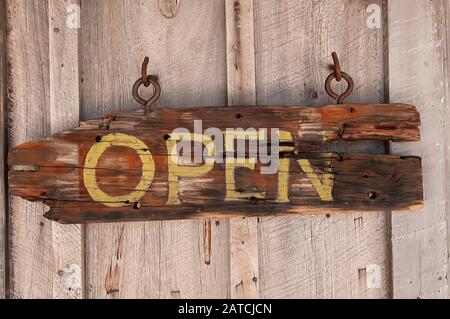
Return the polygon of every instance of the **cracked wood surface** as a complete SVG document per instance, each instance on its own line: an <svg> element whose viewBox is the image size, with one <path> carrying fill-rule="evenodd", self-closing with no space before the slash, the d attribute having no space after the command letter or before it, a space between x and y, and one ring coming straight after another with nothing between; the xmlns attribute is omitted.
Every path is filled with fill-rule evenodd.
<svg viewBox="0 0 450 319"><path fill-rule="evenodd" d="M79 120L78 29L66 28L66 8L70 3L75 4L80 2L71 0L26 1L7 0L8 46L9 131L9 142L11 147L27 141L78 126ZM61 225L42 218L42 213L49 209L40 203L31 203L15 197L10 197L9 231L9 282L8 293L10 298L82 298L84 292L83 281L83 241L81 227L77 225Z"/></svg>
<svg viewBox="0 0 450 319"><path fill-rule="evenodd" d="M9 182L11 193L33 201L43 201L52 208L45 216L61 223L75 223L111 221L179 219L210 217L282 215L389 209L405 209L421 207L422 196L420 159L411 157L401 158L394 155L382 155L323 153L305 150L307 142L313 146L327 142L366 139L381 139L403 141L419 140L419 115L413 106L400 104L385 105L381 104L366 105L346 104L314 108L291 106L208 107L170 110L158 108L145 117L142 110L128 113L113 113L102 119L82 123L79 129L22 144L11 150L9 156L10 173ZM262 174L264 166L258 161L250 167L245 163L230 162L236 155L234 144L230 147L225 140L225 149L209 148L214 142L204 146L215 158L211 161L198 164L175 163L170 152L177 141L175 129L182 127L195 133L194 120L201 120L205 128L216 127L221 133L234 125L245 130L249 128L270 130L274 127L280 130L279 168L271 174ZM259 144L270 144L271 140L259 140Z"/></svg>

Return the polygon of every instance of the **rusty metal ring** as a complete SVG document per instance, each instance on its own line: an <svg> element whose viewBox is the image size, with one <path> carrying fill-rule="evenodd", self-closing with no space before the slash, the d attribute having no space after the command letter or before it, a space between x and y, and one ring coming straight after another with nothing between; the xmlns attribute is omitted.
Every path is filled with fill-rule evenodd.
<svg viewBox="0 0 450 319"><path fill-rule="evenodd" d="M144 106L145 114L149 112L152 105L152 104L156 102L160 96L161 92L161 87L158 82L156 76L149 75L148 74L147 79L151 85L152 84L154 88L154 91L153 95L150 99L146 100L142 98L139 94L139 89L142 84L144 84L144 82L142 78L140 78L134 83L132 91L133 98L140 104Z"/></svg>
<svg viewBox="0 0 450 319"><path fill-rule="evenodd" d="M354 87L354 83L352 77L346 73L345 72L341 72L342 78L344 78L348 84L347 88L344 93L343 93L339 95L332 90L331 87L331 83L333 79L336 79L336 75L333 71L327 78L325 82L325 89L326 91L329 96L337 101L337 104L342 104L347 97L352 93Z"/></svg>

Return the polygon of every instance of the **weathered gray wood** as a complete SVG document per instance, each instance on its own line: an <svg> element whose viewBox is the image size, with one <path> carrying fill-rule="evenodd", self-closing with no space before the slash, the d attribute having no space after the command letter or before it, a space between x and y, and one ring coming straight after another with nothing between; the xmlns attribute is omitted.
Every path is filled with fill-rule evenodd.
<svg viewBox="0 0 450 319"><path fill-rule="evenodd" d="M79 71L78 44L77 11L79 11L79 0L48 0L49 30L49 54L50 90L49 95L50 117L50 129L52 134L64 131L78 126L80 102L79 97ZM53 298L82 298L84 293L83 281L84 259L84 236L82 230L83 226L77 225L61 225L57 223L52 223L52 241L54 268L56 272L53 285Z"/></svg>
<svg viewBox="0 0 450 319"><path fill-rule="evenodd" d="M141 108L131 97L131 86L139 76L141 63L145 54L150 57L149 74L158 74L162 88L162 96L155 107L222 105L226 104L225 23L225 7L222 1L182 1L176 17L169 19L160 14L157 1L129 2L109 1L82 1L82 102L81 115L83 119L95 119L111 111ZM86 231L86 248L88 297L100 298L138 297L153 298L229 297L229 230L227 221L191 221L152 222L105 225L88 225ZM125 24L127 28L116 28Z"/></svg>
<svg viewBox="0 0 450 319"><path fill-rule="evenodd" d="M7 20L9 32L7 40L7 57L10 68L8 73L9 105L9 144L14 146L38 137L46 136L51 133L51 126L49 102L49 61L48 20L48 1L34 1L26 2L15 0L7 0ZM53 298L53 282L56 275L53 266L52 231L52 223L43 218L42 214L47 210L45 206L39 203L33 203L14 197L10 199L9 234L9 297L14 298Z"/></svg>
<svg viewBox="0 0 450 319"><path fill-rule="evenodd" d="M6 225L7 215L6 196L5 165L5 153L7 137L6 124L7 124L6 93L6 71L7 73L6 64L6 5L5 0L0 0L0 300L5 298L5 279L6 254L5 250L6 246Z"/></svg>
<svg viewBox="0 0 450 319"><path fill-rule="evenodd" d="M448 171L449 126L448 99L448 76L449 72L448 57L448 24L449 14L448 1L397 0L388 2L389 94L391 101L413 101L417 104L422 115L422 142L409 145L392 144L392 151L397 153L422 155L424 183L424 194L425 206L419 214L406 214L392 214L393 293L394 298L449 298L448 279L449 245L449 215L448 202L449 198Z"/></svg>
<svg viewBox="0 0 450 319"><path fill-rule="evenodd" d="M328 66L331 62L330 52L336 51L341 59L342 70L350 74L355 82L355 91L348 101L357 102L374 102L383 100L383 33L381 29L369 29L365 23L369 15L366 11L366 6L373 3L381 6L381 1L255 1L256 78L257 104L270 104L279 103L288 104L319 105L330 101L322 87L329 72ZM389 214L381 213L362 213L325 217L263 218L259 225L260 297L304 297L315 298L350 297L373 298L390 296L389 239ZM372 264L380 265L380 289L369 289L366 282ZM345 150L383 152L385 146L375 143L355 144Z"/></svg>
<svg viewBox="0 0 450 319"><path fill-rule="evenodd" d="M76 1L32 1L28 2L11 0L7 2L9 36L8 41L8 58L11 68L8 74L8 85L10 92L10 145L14 146L37 137L45 136L78 125L78 52L77 48L78 34L76 29L71 29L66 26L66 6ZM11 198L11 210L9 227L10 249L9 259L10 275L10 298L80 298L82 294L82 245L80 228L76 226L62 226L43 219L42 215L48 208L40 204L27 202L17 198Z"/></svg>
<svg viewBox="0 0 450 319"><path fill-rule="evenodd" d="M255 53L254 32L254 9L253 0L227 0L225 3L226 9L227 71L227 77L228 105L256 105ZM258 218L250 218L236 218L230 220L230 275L230 294L232 298L259 298L259 266L258 243Z"/></svg>

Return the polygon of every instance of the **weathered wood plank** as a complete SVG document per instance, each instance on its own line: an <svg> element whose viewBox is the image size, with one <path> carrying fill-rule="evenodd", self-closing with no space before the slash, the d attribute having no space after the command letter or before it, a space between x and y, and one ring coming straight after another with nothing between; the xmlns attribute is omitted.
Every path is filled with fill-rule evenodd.
<svg viewBox="0 0 450 319"><path fill-rule="evenodd" d="M49 84L50 127L51 133L57 133L79 126L79 111L80 107L79 92L79 60L78 51L79 37L76 19L79 17L79 0L48 0L49 28ZM84 293L83 283L84 279L84 237L81 225L61 225L57 223L52 223L52 243L54 267L56 272L53 285L53 298L82 298ZM69 18L68 14L74 16Z"/></svg>
<svg viewBox="0 0 450 319"><path fill-rule="evenodd" d="M226 25L227 59L227 80L228 106L247 105L256 105L255 73L254 44L253 9L253 1L247 0L234 1L232 0L226 0Z"/></svg>
<svg viewBox="0 0 450 319"><path fill-rule="evenodd" d="M110 1L82 1L82 8L82 51L83 83L81 88L82 100L81 118L93 119L112 111L129 110L138 107L131 97L131 86L140 74L140 66L145 55L150 57L149 74L158 74L163 92L157 106L171 107L193 105L226 105L226 80L224 18L224 5L222 1L181 1L177 15L169 20L160 14L157 1L130 2ZM133 297L152 298L227 297L229 293L229 244L228 221L212 221L211 232L207 231L210 226L202 221L171 221L87 226L87 283L89 287L88 297L105 298ZM128 28L116 28L125 24Z"/></svg>
<svg viewBox="0 0 450 319"><path fill-rule="evenodd" d="M20 194L31 200L43 200L53 208L46 216L61 222L91 222L142 219L173 219L207 217L225 217L235 215L253 216L257 215L294 214L314 214L330 212L389 209L400 209L410 206L421 207L421 193L420 160L416 158L403 158L385 155L359 155L343 154L338 159L335 155L319 153L310 157L299 153L299 158L308 162L308 166L295 165L297 159L289 158L292 162L288 176L289 183L287 194L289 202L280 203L280 192L277 188L277 180L282 172L259 178L247 172L235 172L236 181L241 181L235 186L247 190L255 190L258 195L246 196L246 191L236 197L229 194L229 187L226 183L222 174L206 174L197 178L190 178L178 189L180 204L168 204L171 199L168 195L167 177L156 175L149 190L139 201L141 207L136 207L136 203L116 201L112 199L108 202L96 202L82 189L81 182L78 177L83 174L79 168L43 168L30 176L29 172L14 172L10 182L11 192ZM133 191L136 184L135 177L129 182L123 179L119 187L111 185L111 181L123 175L123 170L108 169L96 176L110 176L101 188L112 196ZM318 181L324 181L328 178L333 179L333 190L326 199L313 184ZM35 187L26 191L18 185L23 185L32 182ZM318 173L305 175L310 169ZM222 202L225 197L229 198L229 202ZM118 207L107 206L116 203ZM56 177L61 174L61 178Z"/></svg>
<svg viewBox="0 0 450 319"><path fill-rule="evenodd" d="M6 254L5 250L6 246L6 224L8 208L7 207L6 180L5 178L6 156L5 152L7 143L7 118L6 95L6 74L7 72L6 65L6 5L5 0L1 0L0 3L0 146L0 225L0 299L5 299L5 289L6 279L5 274L6 258Z"/></svg>
<svg viewBox="0 0 450 319"><path fill-rule="evenodd" d="M389 93L390 101L414 101L419 107L423 120L421 127L423 137L421 142L408 145L392 144L392 151L404 154L423 154L424 192L425 208L418 214L392 214L393 285L393 298L449 298L448 279L449 244L448 239L449 230L448 185L448 133L449 129L448 96L448 29L449 10L447 1L405 1L388 1Z"/></svg>
<svg viewBox="0 0 450 319"><path fill-rule="evenodd" d="M78 80L78 33L76 29L71 29L66 26L66 6L77 1L62 1L50 0L37 2L8 1L8 25L10 32L8 40L8 60L11 66L8 81L10 92L10 144L13 146L40 136L44 136L77 126L79 117ZM82 294L82 238L79 226L64 226L44 220L41 215L47 208L39 204L26 202L12 197L11 202L10 235L10 298L80 298ZM35 276L38 268L40 276Z"/></svg>
<svg viewBox="0 0 450 319"><path fill-rule="evenodd" d="M342 1L255 1L256 81L258 104L290 104L319 105L330 101L323 89L325 78L329 74L330 53L336 51L340 57L342 70L350 74L355 82L355 90L349 101L364 103L382 101L384 97L383 80L383 29L369 29L366 22L370 14L365 10L369 4L381 5L381 1ZM389 215L385 213L358 213L325 217L263 218L259 224L260 268L260 297L347 298L351 297L368 298L388 297L390 293L390 282ZM385 152L383 143L365 143L346 146L341 151ZM380 266L378 288L370 289L366 283L371 264Z"/></svg>
<svg viewBox="0 0 450 319"><path fill-rule="evenodd" d="M228 0L225 2L226 16L227 63L227 79L228 105L256 105L255 69L253 0ZM259 275L258 266L257 218L243 218L230 219L230 248L231 298L257 298L259 294L258 281Z"/></svg>
<svg viewBox="0 0 450 319"><path fill-rule="evenodd" d="M13 146L40 137L50 135L51 131L51 118L49 104L49 32L48 5L47 1L32 1L28 2L12 0L7 0L7 20L9 33L7 40L7 57L10 68L8 73L9 105L9 144ZM9 231L9 298L53 298L53 284L56 274L54 267L52 242L52 222L45 219L41 216L47 209L44 205L37 203L32 203L19 198L11 197L10 202Z"/></svg>
<svg viewBox="0 0 450 319"><path fill-rule="evenodd" d="M9 185L12 193L34 201L44 201L53 208L46 216L63 223L114 220L191 218L204 216L219 217L238 214L242 216L317 213L328 209L336 212L360 210L365 207L369 210L415 208L421 205L422 191L420 158L401 158L384 155L353 155L313 152L305 151L304 142L316 142L320 144L327 141L377 137L402 140L418 140L419 117L413 106L405 105L365 104L327 105L319 108L295 107L208 107L172 110L158 109L144 116L143 111L110 115L97 121L98 125L82 125L81 129L63 132L52 137L25 143L11 150L9 157L10 172ZM255 139L257 149L235 146L235 141L243 138L235 135L231 143L228 137L233 123L248 134L262 128L272 134L273 127L278 128L282 148L272 149L277 142L270 137ZM192 147L191 133L176 133L179 128L195 133L203 139L209 139L198 152ZM270 163L261 163L262 155L267 154L266 143L271 145ZM182 150L184 159L176 147L180 139L190 142ZM215 127L219 133L214 133L214 143L203 130ZM199 157L199 164L192 163L192 154ZM194 119L203 123L204 128L194 125ZM206 149L210 158L202 157ZM340 129L343 122L345 130Z"/></svg>
<svg viewBox="0 0 450 319"><path fill-rule="evenodd" d="M297 146L301 147L304 143L313 143L318 144L328 142L368 140L400 141L401 142L416 141L420 140L420 116L415 107L407 104L330 104L319 107L291 106L268 106L200 107L169 109L155 109L146 116L139 110L132 112L111 113L99 119L84 121L76 131L81 138L86 134L90 134L94 131L117 132L129 132L136 136L144 136L154 132L162 140L168 138L175 129L182 128L194 133L200 130L200 134L208 128L217 128L224 133L228 128L259 129L269 129L273 128L290 132ZM196 128L195 120L200 120Z"/></svg>

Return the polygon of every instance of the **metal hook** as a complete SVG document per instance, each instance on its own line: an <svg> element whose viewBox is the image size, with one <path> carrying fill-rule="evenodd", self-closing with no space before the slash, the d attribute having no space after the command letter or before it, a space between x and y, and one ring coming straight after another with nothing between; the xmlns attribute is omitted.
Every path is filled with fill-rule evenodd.
<svg viewBox="0 0 450 319"><path fill-rule="evenodd" d="M161 92L161 87L158 81L158 77L155 75L147 75L147 69L149 58L145 57L142 65L141 72L142 77L137 80L134 84L132 90L132 94L134 99L140 104L144 106L144 114L148 114L153 103L157 101L160 96ZM139 94L139 89L141 85L148 87L151 83L154 88L154 92L152 97L147 100L143 99Z"/></svg>
<svg viewBox="0 0 450 319"><path fill-rule="evenodd" d="M142 64L141 70L142 80L145 87L148 87L150 84L149 80L148 82L147 66L148 68L149 59L146 55Z"/></svg>
<svg viewBox="0 0 450 319"><path fill-rule="evenodd" d="M340 63L336 52L333 52L332 55L334 65L333 66L333 71L327 78L325 82L325 90L329 96L337 101L337 104L342 104L347 97L352 93L354 87L354 83L352 77L340 69ZM348 85L346 90L341 94L339 95L331 89L331 83L334 78L339 82L342 78L345 79Z"/></svg>
<svg viewBox="0 0 450 319"><path fill-rule="evenodd" d="M340 66L340 63L336 52L332 52L333 65L333 69L336 76L336 80L339 82L341 81L342 77Z"/></svg>

